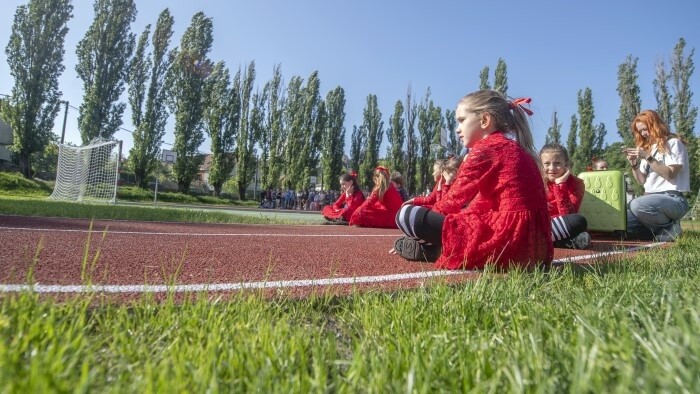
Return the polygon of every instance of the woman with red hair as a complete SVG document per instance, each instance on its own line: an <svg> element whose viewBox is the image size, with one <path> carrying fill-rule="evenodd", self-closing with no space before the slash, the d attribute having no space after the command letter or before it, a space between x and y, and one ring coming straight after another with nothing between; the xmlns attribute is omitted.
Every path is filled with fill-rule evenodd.
<svg viewBox="0 0 700 394"><path fill-rule="evenodd" d="M654 110L645 110L638 114L631 123L630 128L636 143L636 148L623 148L632 169L634 178L644 186L645 194L630 201L627 214L627 228L628 236L641 239L654 239L658 241L674 241L681 233L680 219L689 211L689 205L683 193L690 192L690 165L686 148L680 137L670 132L668 127Z"/></svg>
<svg viewBox="0 0 700 394"><path fill-rule="evenodd" d="M381 166L377 166L374 171L374 188L369 198L353 213L349 224L362 227L389 228L397 228L395 217L404 202L400 194L390 182L390 174L388 168Z"/></svg>
<svg viewBox="0 0 700 394"><path fill-rule="evenodd" d="M327 221L326 224L332 224L347 225L353 213L362 205L365 200L364 195L357 181L357 175L354 171L341 175L339 178L341 192L339 198L331 205L327 205L322 209L322 214Z"/></svg>

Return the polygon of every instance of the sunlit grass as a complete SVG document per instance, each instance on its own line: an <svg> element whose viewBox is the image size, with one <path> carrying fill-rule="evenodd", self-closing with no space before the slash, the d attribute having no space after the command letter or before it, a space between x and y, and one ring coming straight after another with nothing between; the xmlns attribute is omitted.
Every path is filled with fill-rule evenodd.
<svg viewBox="0 0 700 394"><path fill-rule="evenodd" d="M143 392L495 392L696 392L700 377L700 234L691 231L672 247L641 253L625 261L572 270L570 265L550 273L534 272L486 273L476 280L457 285L440 284L415 290L360 293L345 297L317 295L307 299L266 298L256 293L241 293L225 299L203 294L176 302L171 294L164 302L147 296L127 304L102 299L94 293L62 301L26 292L5 295L0 302L0 392L90 391Z"/></svg>
<svg viewBox="0 0 700 394"><path fill-rule="evenodd" d="M322 221L320 215L309 215L309 219L286 219L259 214L259 216L239 215L232 211L208 211L192 208L181 208L154 206L128 206L117 204L91 204L54 201L43 198L24 198L0 196L0 214L9 215L98 219L175 222L212 223L282 224L307 224Z"/></svg>

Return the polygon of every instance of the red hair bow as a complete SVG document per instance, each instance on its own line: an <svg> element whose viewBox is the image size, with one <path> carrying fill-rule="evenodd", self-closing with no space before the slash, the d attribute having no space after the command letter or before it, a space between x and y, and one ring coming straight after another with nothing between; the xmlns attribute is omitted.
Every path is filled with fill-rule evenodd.
<svg viewBox="0 0 700 394"><path fill-rule="evenodd" d="M348 174L353 178L357 178L357 173L354 171L352 171Z"/></svg>
<svg viewBox="0 0 700 394"><path fill-rule="evenodd" d="M375 171L383 171L387 173L388 175L388 168L387 168L383 166L377 166L375 169Z"/></svg>
<svg viewBox="0 0 700 394"><path fill-rule="evenodd" d="M510 108L514 110L517 108L515 107L520 107L527 115L531 116L534 114L533 111L528 108L525 107L524 104L528 104L530 103L532 99L528 97L526 98L521 98L513 99L510 103Z"/></svg>

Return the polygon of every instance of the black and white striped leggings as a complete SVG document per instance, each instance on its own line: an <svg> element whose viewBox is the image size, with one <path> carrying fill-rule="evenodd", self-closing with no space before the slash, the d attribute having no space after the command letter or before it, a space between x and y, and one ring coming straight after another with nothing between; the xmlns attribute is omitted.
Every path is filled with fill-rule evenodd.
<svg viewBox="0 0 700 394"><path fill-rule="evenodd" d="M408 236L418 241L419 243L427 245L441 245L441 238L443 222L445 217L443 215L421 206L409 205L404 205L397 214L396 221L398 228Z"/></svg>
<svg viewBox="0 0 700 394"><path fill-rule="evenodd" d="M408 236L426 245L441 245L441 236L443 223L445 218L443 215L421 206L409 205L405 205L399 211L396 217L396 221L398 228ZM587 221L581 214L569 214L555 217L551 219L552 237L553 242L571 239L572 238L587 230Z"/></svg>

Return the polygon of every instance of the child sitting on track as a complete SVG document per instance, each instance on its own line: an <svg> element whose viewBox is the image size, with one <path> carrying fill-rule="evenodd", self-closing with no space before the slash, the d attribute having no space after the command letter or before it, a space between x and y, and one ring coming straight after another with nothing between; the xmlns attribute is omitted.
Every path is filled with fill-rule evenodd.
<svg viewBox="0 0 700 394"><path fill-rule="evenodd" d="M522 105L531 99L507 100L501 93L491 90L481 90L463 97L456 109L458 132L464 147L469 148L469 153L448 193L430 209L413 205L404 205L397 216L397 223L406 236L397 239L394 244L395 252L409 260L436 261L437 268L458 269L482 269L489 263L504 269L512 266L535 267L541 264L548 266L554 258L550 223L540 161L535 150L527 116L533 113ZM470 204L478 194L479 204Z"/></svg>
<svg viewBox="0 0 700 394"><path fill-rule="evenodd" d="M433 175L435 182L432 192L426 197L416 197L406 202L408 204L430 208L445 195L446 195L450 188L452 183L456 176L461 162L459 158L454 157L447 159L440 159L435 162Z"/></svg>
<svg viewBox="0 0 700 394"><path fill-rule="evenodd" d="M332 224L347 225L353 213L361 206L365 199L364 195L357 181L357 174L354 172L341 175L339 179L341 191L339 198L331 205L327 205L322 209L322 214L327 221L326 224Z"/></svg>
<svg viewBox="0 0 700 394"><path fill-rule="evenodd" d="M390 182L390 177L388 169L382 166L375 167L373 179L375 185L369 197L352 215L349 224L354 226L382 228L397 228L396 224L395 217L401 206L403 201L399 193L396 189Z"/></svg>

